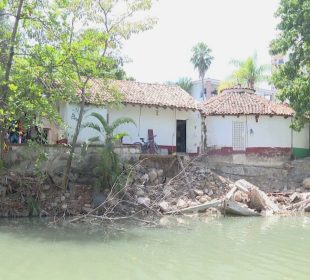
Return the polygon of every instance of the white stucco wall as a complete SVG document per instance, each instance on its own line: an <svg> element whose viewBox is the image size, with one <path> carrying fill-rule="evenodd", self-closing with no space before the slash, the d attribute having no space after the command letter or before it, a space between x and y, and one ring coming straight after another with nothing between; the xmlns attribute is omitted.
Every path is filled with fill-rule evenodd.
<svg viewBox="0 0 310 280"><path fill-rule="evenodd" d="M290 148L292 144L292 138L293 140L293 147L298 148L309 148L309 127L308 125L299 132L293 132L293 139L292 136L292 131L290 127L291 122L291 118L286 118L278 116L268 117L270 116L260 116L257 123L254 116L240 116L239 118L235 116L209 116L206 117L207 131L207 143L208 147L218 148L225 147L232 147L232 125L233 121L245 122L245 139L246 147L271 147Z"/></svg>
<svg viewBox="0 0 310 280"><path fill-rule="evenodd" d="M201 120L199 112L171 109L158 108L152 107L127 105L120 108L114 108L104 109L106 108L87 105L83 123L88 121L95 122L96 118L88 117L92 112L97 112L109 119L110 124L117 119L123 117L130 117L135 121L136 125L130 124L121 125L115 132L125 132L130 135L123 138L123 143L130 144L137 142L141 142L140 138L147 140L148 129L153 129L154 136L156 134L155 142L159 145L172 146L176 146L176 120L186 120L187 132L186 130L187 153L196 153L201 144ZM77 117L78 115L78 106L70 104L61 106L61 114L67 126L67 133L69 141L71 141L73 136ZM94 129L86 128L81 130L78 139L78 143L81 143L90 138L99 135ZM100 141L103 141L102 136Z"/></svg>
<svg viewBox="0 0 310 280"><path fill-rule="evenodd" d="M60 108L60 113L64 121L65 125L64 133L67 138L71 142L73 137L76 125L76 121L78 117L79 113L79 106L74 104L63 104ZM107 110L102 107L98 107L90 105L87 105L85 108L84 118L82 123L91 122L98 124L101 124L94 118L89 116L91 112L96 112L100 114L106 118L107 116ZM78 138L77 143L84 143L87 139L98 136L100 135L93 129L89 128L81 128ZM100 137L101 141L103 140L103 137Z"/></svg>
<svg viewBox="0 0 310 280"><path fill-rule="evenodd" d="M127 144L137 142L141 142L140 138L147 140L148 129L153 129L154 136L156 134L155 142L159 145L172 146L176 146L176 120L186 120L186 127L187 129L186 134L187 153L193 153L197 152L197 147L200 147L201 129L201 121L199 112L195 112L182 110L158 108L153 107L125 105L122 109L109 109L109 119L111 123L118 118L123 117L130 117L135 121L136 125L128 124L123 125L118 128L117 132L127 132L130 136L124 137L123 142Z"/></svg>

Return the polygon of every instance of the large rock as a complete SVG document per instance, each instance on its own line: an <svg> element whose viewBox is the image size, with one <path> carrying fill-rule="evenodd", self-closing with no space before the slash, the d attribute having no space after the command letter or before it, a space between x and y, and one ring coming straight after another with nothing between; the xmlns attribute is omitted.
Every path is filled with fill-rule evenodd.
<svg viewBox="0 0 310 280"><path fill-rule="evenodd" d="M202 190L196 189L195 188L194 193L198 196L203 196L204 194L204 192Z"/></svg>
<svg viewBox="0 0 310 280"><path fill-rule="evenodd" d="M144 197L145 196L145 192L141 189L139 188L136 193L138 197Z"/></svg>
<svg viewBox="0 0 310 280"><path fill-rule="evenodd" d="M148 174L144 174L141 178L141 180L144 184L145 183L149 182L149 175Z"/></svg>
<svg viewBox="0 0 310 280"><path fill-rule="evenodd" d="M149 181L152 183L154 183L157 178L157 173L155 169L153 169L148 173L149 179Z"/></svg>
<svg viewBox="0 0 310 280"><path fill-rule="evenodd" d="M107 197L106 193L97 191L95 192L94 193L92 197L92 202L94 208L95 206L95 208L102 204L106 201Z"/></svg>
<svg viewBox="0 0 310 280"><path fill-rule="evenodd" d="M157 171L157 175L158 177L162 177L163 175L163 169L158 169Z"/></svg>
<svg viewBox="0 0 310 280"><path fill-rule="evenodd" d="M200 203L205 203L211 200L211 198L209 196L205 195L203 196L201 196L199 200Z"/></svg>
<svg viewBox="0 0 310 280"><path fill-rule="evenodd" d="M149 207L151 202L150 198L146 197L138 197L137 201L138 203L139 204L144 205L148 207Z"/></svg>
<svg viewBox="0 0 310 280"><path fill-rule="evenodd" d="M182 208L186 208L188 206L186 201L180 198L177 203L177 208L182 209Z"/></svg>
<svg viewBox="0 0 310 280"><path fill-rule="evenodd" d="M161 210L161 211L165 212L169 211L169 205L166 201L162 201L158 204Z"/></svg>
<svg viewBox="0 0 310 280"><path fill-rule="evenodd" d="M302 182L304 188L306 189L310 189L310 178L307 178L303 180L303 184Z"/></svg>

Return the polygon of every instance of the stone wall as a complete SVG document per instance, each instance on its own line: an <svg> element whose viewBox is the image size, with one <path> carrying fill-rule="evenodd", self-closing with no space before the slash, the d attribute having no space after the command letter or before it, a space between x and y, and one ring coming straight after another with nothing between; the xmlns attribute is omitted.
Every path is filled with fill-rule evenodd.
<svg viewBox="0 0 310 280"><path fill-rule="evenodd" d="M8 166L13 169L31 173L38 171L48 171L48 174L52 175L54 180L60 182L63 171L64 170L69 153L69 147L62 145L36 145L32 146L24 145L11 145L9 151L6 155L6 162ZM100 145L96 145L92 146L89 146L86 153L81 153L82 147L78 146L75 151L75 155L72 164L72 170L71 179L77 182L86 183L95 180L95 175L94 171L100 162ZM131 161L133 162L138 160L141 153L140 146L136 145L121 145L115 147L115 151L119 156L122 161Z"/></svg>
<svg viewBox="0 0 310 280"><path fill-rule="evenodd" d="M259 187L263 190L268 192L287 191L294 191L300 189L301 191L305 191L302 185L302 181L306 178L310 177L310 158L290 161L277 159L269 160L265 160L258 158L245 161L235 161L224 160L218 157L207 157L202 159L209 168L225 176L229 177L233 180L237 180L243 178Z"/></svg>

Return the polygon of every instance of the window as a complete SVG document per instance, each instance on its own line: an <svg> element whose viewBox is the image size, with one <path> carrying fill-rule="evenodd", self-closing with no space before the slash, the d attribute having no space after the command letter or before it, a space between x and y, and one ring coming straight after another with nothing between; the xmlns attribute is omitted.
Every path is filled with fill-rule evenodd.
<svg viewBox="0 0 310 280"><path fill-rule="evenodd" d="M234 121L232 123L233 128L232 135L232 140L233 150L236 151L244 151L245 149L245 126L244 122L240 122Z"/></svg>

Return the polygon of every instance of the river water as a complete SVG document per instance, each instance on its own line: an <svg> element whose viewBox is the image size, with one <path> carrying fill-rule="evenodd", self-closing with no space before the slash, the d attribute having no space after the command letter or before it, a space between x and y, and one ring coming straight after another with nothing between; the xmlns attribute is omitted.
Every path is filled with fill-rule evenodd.
<svg viewBox="0 0 310 280"><path fill-rule="evenodd" d="M31 220L20 220L6 221L0 220L0 280L21 280L63 280L130 279L134 280L161 279L165 280L224 279L310 279L310 216L296 217L245 218L236 217L216 218L203 218L192 220L178 219L178 223L168 227L151 228L138 226L132 222L128 225L124 224L116 224L113 230L108 230L104 227L87 227L79 225L67 227L47 227L45 221Z"/></svg>

